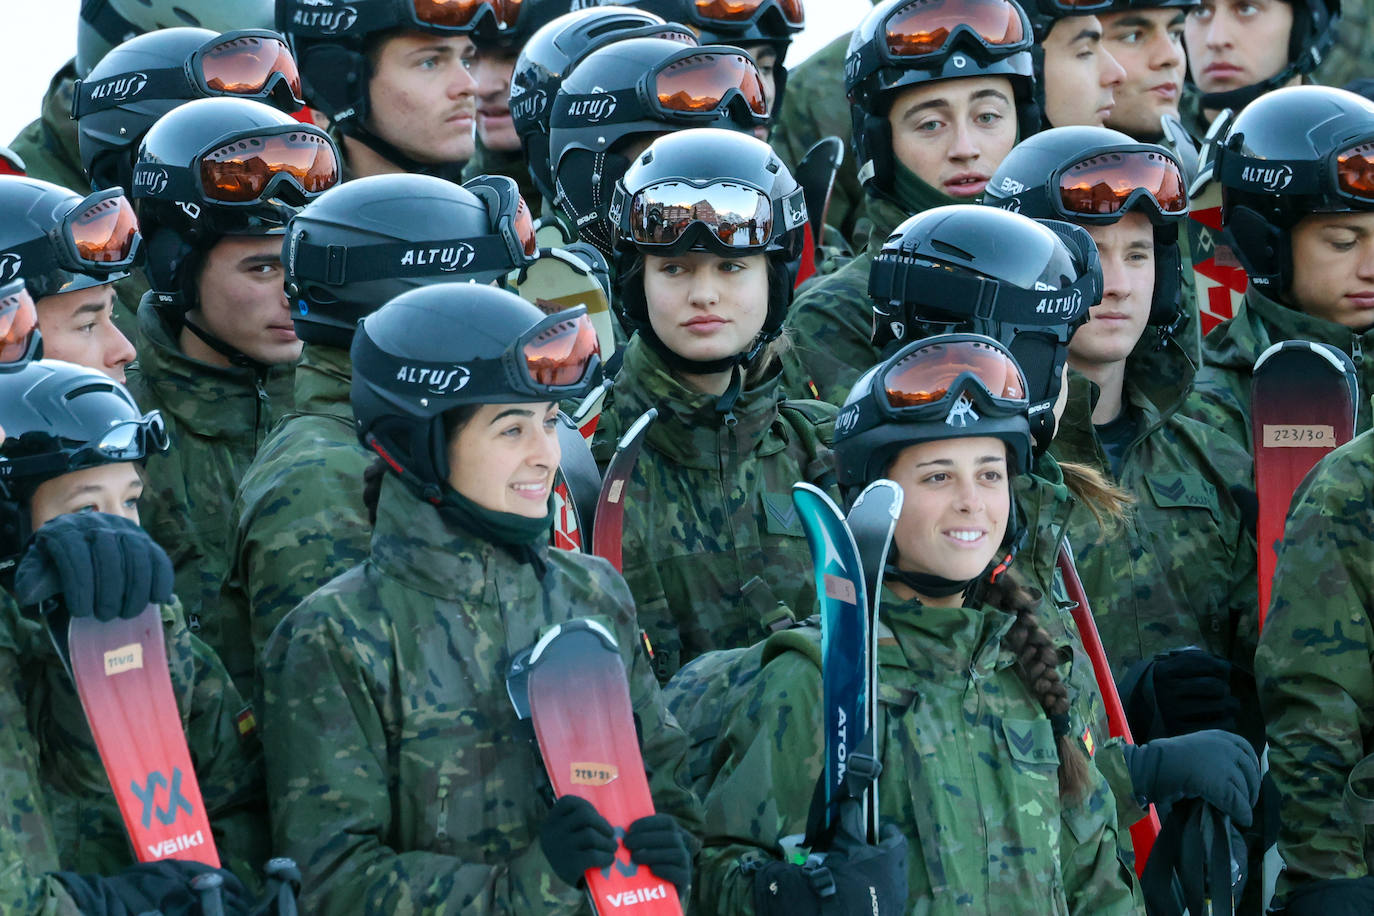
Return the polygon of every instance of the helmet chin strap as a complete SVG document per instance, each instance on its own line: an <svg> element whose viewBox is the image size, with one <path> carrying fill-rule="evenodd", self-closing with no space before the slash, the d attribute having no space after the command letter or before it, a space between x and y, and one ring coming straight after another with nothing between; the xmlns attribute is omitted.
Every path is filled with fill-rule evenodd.
<svg viewBox="0 0 1374 916"><path fill-rule="evenodd" d="M1262 95L1285 85L1298 74L1296 68L1291 64L1278 74L1264 81L1222 92L1200 94L1200 102L1203 110L1220 111L1229 108L1237 112Z"/></svg>
<svg viewBox="0 0 1374 916"><path fill-rule="evenodd" d="M428 175L461 184L463 170L468 165L466 161L439 163L424 163L411 157L392 144L373 133L363 125L355 122L348 125L344 135L366 147L379 156L406 172Z"/></svg>
<svg viewBox="0 0 1374 916"><path fill-rule="evenodd" d="M232 365L248 368L252 370L261 377L267 374L271 366L247 355L198 326L189 316L183 316L183 326L207 346L229 360Z"/></svg>

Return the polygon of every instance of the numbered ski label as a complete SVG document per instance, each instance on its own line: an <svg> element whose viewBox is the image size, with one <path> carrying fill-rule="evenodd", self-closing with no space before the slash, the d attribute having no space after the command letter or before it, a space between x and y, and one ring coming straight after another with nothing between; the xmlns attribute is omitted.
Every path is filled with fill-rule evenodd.
<svg viewBox="0 0 1374 916"><path fill-rule="evenodd" d="M867 703L866 733L874 736L873 752L879 757L881 750L877 743L878 729L877 693L877 638L883 574L896 524L902 509L904 493L900 486L891 480L881 479L869 484L856 499L846 519L846 523L852 533L862 566L867 598L868 662L866 691ZM870 790L867 827L869 843L877 843L879 835L879 808L878 789L875 781Z"/></svg>
<svg viewBox="0 0 1374 916"><path fill-rule="evenodd" d="M632 903L635 916L681 916L682 910L675 886L632 862L623 842L624 832L633 821L655 813L640 751L625 669L614 637L597 622L581 619L559 624L539 640L521 671L513 671L508 683L513 698L523 688L539 749L556 796L576 795L588 801L614 826L618 842L615 861L605 869L589 869L585 874L588 892L596 911L603 916L621 912Z"/></svg>
<svg viewBox="0 0 1374 916"><path fill-rule="evenodd" d="M1066 541L1060 545L1057 562L1069 600L1073 602L1072 615L1086 653L1092 665L1093 673L1107 713L1110 737L1122 737L1126 743L1135 744L1108 660L1084 589L1074 563L1070 547ZM1131 825L1130 831L1135 857L1135 867L1138 876L1143 876L1150 853L1160 833L1161 824L1154 806L1150 804L1146 817Z"/></svg>
<svg viewBox="0 0 1374 916"><path fill-rule="evenodd" d="M593 532L592 552L611 563L618 572L623 571L623 526L625 494L648 428L658 415L657 408L650 408L636 420L622 436L604 474L595 512L596 522Z"/></svg>
<svg viewBox="0 0 1374 916"><path fill-rule="evenodd" d="M136 617L103 622L90 618L71 619L66 638L72 675L100 755L139 862L178 859L219 867L220 863L187 746L169 675L160 608L152 604Z"/></svg>
<svg viewBox="0 0 1374 916"><path fill-rule="evenodd" d="M808 818L818 834L807 838L812 848L819 848L837 823L848 756L860 747L869 731L871 639L863 564L842 512L822 490L808 483L800 482L793 485L793 498L811 550L822 629L822 669L824 716L824 789L818 799L823 806L819 817ZM864 824L869 823L866 794L864 800Z"/></svg>
<svg viewBox="0 0 1374 916"><path fill-rule="evenodd" d="M1256 360L1252 380L1252 436L1259 515L1257 528L1259 604L1259 624L1262 629L1269 605L1272 581L1285 520L1294 493L1310 469L1329 452L1353 438L1356 412L1355 368L1349 355L1327 344L1295 340L1273 344Z"/></svg>

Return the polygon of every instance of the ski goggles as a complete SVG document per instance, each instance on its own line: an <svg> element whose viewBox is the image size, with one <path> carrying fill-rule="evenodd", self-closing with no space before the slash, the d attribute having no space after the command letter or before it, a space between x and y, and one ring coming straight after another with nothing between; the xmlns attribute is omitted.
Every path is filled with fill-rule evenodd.
<svg viewBox="0 0 1374 916"><path fill-rule="evenodd" d="M1254 193L1333 198L1349 203L1357 210L1374 209L1374 137L1365 136L1342 146L1318 160L1276 160L1252 158L1224 146L1218 148L1216 171L1225 187ZM1320 209L1323 203L1313 203L1313 209Z"/></svg>
<svg viewBox="0 0 1374 916"><path fill-rule="evenodd" d="M800 188L776 204L760 189L734 181L717 181L702 186L678 179L654 183L632 194L618 183L607 215L619 228L621 237L629 239L636 247L647 252L679 253L694 246L707 247L726 255L762 251L793 229L803 226L807 221L804 193Z"/></svg>
<svg viewBox="0 0 1374 916"><path fill-rule="evenodd" d="M339 156L332 140L314 125L295 124L265 131L251 131L222 139L193 158L188 168L153 162L138 162L133 175L134 197L156 197L177 200L199 200L222 205L254 205L279 197L298 206L336 185L341 172Z"/></svg>
<svg viewBox="0 0 1374 916"><path fill-rule="evenodd" d="M141 243L139 225L132 206L118 187L92 193L71 208L46 234L0 254L0 262L13 258L24 276L31 278L47 275L59 270L103 279L127 269L137 258Z"/></svg>
<svg viewBox="0 0 1374 916"><path fill-rule="evenodd" d="M12 366L26 363L33 358L33 352L36 348L34 340L38 322L36 307L33 299L20 279L0 287L0 366Z"/></svg>
<svg viewBox="0 0 1374 916"><path fill-rule="evenodd" d="M334 38L344 34L363 35L398 28L434 33L466 34L476 32L491 34L515 26L523 0L383 0L322 8L317 0L279 0L278 20L289 17L291 33L295 36Z"/></svg>
<svg viewBox="0 0 1374 916"><path fill-rule="evenodd" d="M1148 145L1100 151L1058 169L1051 177L1050 187L1057 187L1057 198L1050 202L1062 219L1080 223L1114 223L1123 213L1141 208L1154 223L1178 220L1187 214L1189 206L1187 188L1181 167L1176 159L1161 147Z"/></svg>
<svg viewBox="0 0 1374 916"><path fill-rule="evenodd" d="M32 456L0 459L0 478L28 477L73 471L105 464L143 460L150 454L166 450L169 444L169 436L161 413L156 409L139 417L113 422L98 438L75 447L67 446L60 452Z"/></svg>
<svg viewBox="0 0 1374 916"><path fill-rule="evenodd" d="M1004 414L1024 413L1028 408L1026 379L1010 352L993 339L973 334L952 334L918 341L908 345L887 362L874 381L880 407L889 417L921 420L946 417L957 400L963 397Z"/></svg>
<svg viewBox="0 0 1374 916"><path fill-rule="evenodd" d="M802 0L695 0L686 10L689 23L708 26L720 24L736 27L755 22L769 11L776 11L789 31L801 30L806 23Z"/></svg>
<svg viewBox="0 0 1374 916"><path fill-rule="evenodd" d="M876 43L881 65L905 65L945 53L958 41L971 41L985 49L1006 52L1030 49L1032 42L1029 19L1021 8L1008 0L915 0L893 11L880 26L886 39Z"/></svg>
<svg viewBox="0 0 1374 916"><path fill-rule="evenodd" d="M295 111L303 106L301 79L296 62L284 40L275 32L255 29L227 32L207 42L189 56L182 67L153 69L121 74L97 81L78 81L74 89L71 114L73 119L119 106L135 99L170 100L188 98L225 96L270 101L278 108Z"/></svg>
<svg viewBox="0 0 1374 916"><path fill-rule="evenodd" d="M516 347L517 356L516 364L531 384L550 393L585 388L599 362L599 344L592 321L583 308L578 307L551 315L529 332Z"/></svg>
<svg viewBox="0 0 1374 916"><path fill-rule="evenodd" d="M644 93L652 108L662 113L678 116L708 115L714 117L718 110L729 106L733 99L739 98L751 114L765 120L769 112L762 78L756 64L746 55L737 51L701 49L686 49L645 77Z"/></svg>

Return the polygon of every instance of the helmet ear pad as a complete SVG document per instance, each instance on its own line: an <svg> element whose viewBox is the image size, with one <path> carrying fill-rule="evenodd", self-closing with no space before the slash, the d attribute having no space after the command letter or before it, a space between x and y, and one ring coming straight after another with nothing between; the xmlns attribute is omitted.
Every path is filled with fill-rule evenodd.
<svg viewBox="0 0 1374 916"><path fill-rule="evenodd" d="M172 228L156 225L144 238L145 267L151 288L159 293L180 296L183 309L190 308L198 299L197 282L205 253L214 243L205 238L194 244Z"/></svg>
<svg viewBox="0 0 1374 916"><path fill-rule="evenodd" d="M299 67L303 84L302 90L313 106L321 110L336 123L350 121L361 123L367 118L369 106L369 87L372 71L368 57L360 50L335 43L322 43L309 46L301 50Z"/></svg>
<svg viewBox="0 0 1374 916"><path fill-rule="evenodd" d="M1176 236L1173 241L1159 238L1161 230L1156 230L1155 255L1155 282L1148 324L1160 327L1171 327L1179 320L1182 308L1182 259Z"/></svg>
<svg viewBox="0 0 1374 916"><path fill-rule="evenodd" d="M1292 280L1291 248L1288 231L1272 222L1272 215L1262 214L1251 207L1240 205L1229 209L1223 228L1223 236L1232 246L1251 283L1270 296L1288 290Z"/></svg>
<svg viewBox="0 0 1374 916"><path fill-rule="evenodd" d="M880 115L868 112L860 112L856 108L853 119L855 123L854 140L860 172L861 183L868 187L870 193L881 193L890 195L893 191L894 168L893 143L890 124L886 114Z"/></svg>

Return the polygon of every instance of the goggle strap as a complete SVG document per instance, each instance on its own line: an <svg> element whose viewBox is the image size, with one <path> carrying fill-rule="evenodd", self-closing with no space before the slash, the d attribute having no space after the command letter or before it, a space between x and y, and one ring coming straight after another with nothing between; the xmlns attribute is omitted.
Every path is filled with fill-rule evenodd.
<svg viewBox="0 0 1374 916"><path fill-rule="evenodd" d="M1218 148L1217 157L1220 161L1218 175L1224 187L1260 193L1294 195L1317 195L1325 191L1336 192L1334 177L1329 186L1325 180L1326 163L1307 160L1258 160L1232 151L1223 146Z"/></svg>
<svg viewBox="0 0 1374 916"><path fill-rule="evenodd" d="M1085 276L1063 289L1038 291L1024 290L980 276L959 276L931 269L913 270L920 263L919 259L892 255L876 258L870 271L869 292L871 297L885 301L896 301L904 304L954 302L975 304L967 316L1011 325L1040 326L1073 325L1082 319L1094 304L1091 278Z"/></svg>
<svg viewBox="0 0 1374 916"><path fill-rule="evenodd" d="M302 241L288 245L288 263L294 278L334 285L394 278L433 276L439 273L453 273L455 281L461 281L466 275L492 270L509 268L512 255L505 238L498 234L458 239L407 243L403 242L361 246L317 245Z"/></svg>

